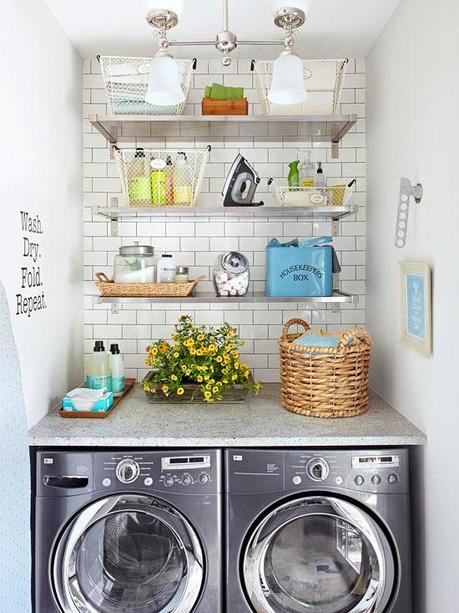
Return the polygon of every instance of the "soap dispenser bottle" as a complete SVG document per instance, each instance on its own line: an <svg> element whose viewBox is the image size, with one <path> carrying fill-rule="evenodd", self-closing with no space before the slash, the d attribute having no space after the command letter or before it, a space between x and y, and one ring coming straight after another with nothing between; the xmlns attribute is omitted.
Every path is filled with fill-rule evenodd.
<svg viewBox="0 0 459 613"><path fill-rule="evenodd" d="M93 353L88 357L86 365L86 386L91 389L106 389L107 391L111 391L112 383L110 355L106 353L103 341L96 341L95 344Z"/></svg>
<svg viewBox="0 0 459 613"><path fill-rule="evenodd" d="M320 188L326 187L326 179L322 165L322 162L318 162L318 166L316 176L315 187Z"/></svg>
<svg viewBox="0 0 459 613"><path fill-rule="evenodd" d="M123 357L120 352L118 344L110 344L111 364L112 386L112 391L114 395L120 394L124 391L125 387L125 369Z"/></svg>

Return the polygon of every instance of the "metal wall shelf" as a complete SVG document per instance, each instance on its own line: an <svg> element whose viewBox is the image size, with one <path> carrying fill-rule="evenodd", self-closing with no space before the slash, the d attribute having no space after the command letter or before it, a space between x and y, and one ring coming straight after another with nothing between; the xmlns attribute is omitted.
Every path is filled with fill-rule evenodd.
<svg viewBox="0 0 459 613"><path fill-rule="evenodd" d="M316 303L320 304L327 303L335 304L356 302L357 297L347 293L335 289L332 297L270 297L260 292L253 293L240 297L218 297L212 292L203 293L184 298L176 297L110 297L97 296L97 301L99 304L126 305L162 303L179 303L183 304L194 303L220 304L239 303L291 303L312 304Z"/></svg>
<svg viewBox="0 0 459 613"><path fill-rule="evenodd" d="M236 217L253 218L300 218L306 220L337 221L344 217L356 213L358 209L357 205L345 206L305 207L276 207L272 206L250 207L219 207L209 208L168 206L148 207L125 207L95 208L94 212L113 221L125 218L147 218L172 216L177 217L211 217L232 218Z"/></svg>
<svg viewBox="0 0 459 613"><path fill-rule="evenodd" d="M187 133L187 128L208 127L212 137L212 127L230 123L241 125L241 136L249 135L253 137L271 135L270 126L275 124L298 123L298 137L308 136L312 138L313 142L330 142L334 145L333 156L338 155L337 146L344 136L357 122L357 114L346 115L306 116L263 116L259 115L247 116L204 116L200 115L156 116L114 115L94 115L89 117L89 121L98 132L103 135L109 143L116 144L120 138L144 137L162 137L163 126L177 126L177 136L193 136L193 132ZM257 124L257 129L250 132L246 126L252 124ZM215 136L222 136L220 132L216 131Z"/></svg>

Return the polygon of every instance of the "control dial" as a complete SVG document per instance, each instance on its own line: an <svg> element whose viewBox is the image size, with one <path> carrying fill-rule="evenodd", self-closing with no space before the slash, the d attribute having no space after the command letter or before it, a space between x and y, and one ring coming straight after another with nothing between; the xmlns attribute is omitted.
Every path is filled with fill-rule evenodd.
<svg viewBox="0 0 459 613"><path fill-rule="evenodd" d="M116 468L116 475L119 481L123 483L128 484L134 482L138 477L140 473L140 468L138 464L134 460L126 458L120 461Z"/></svg>
<svg viewBox="0 0 459 613"><path fill-rule="evenodd" d="M186 486L188 486L192 484L193 482L193 480L190 474L187 473L183 475L182 480L182 484Z"/></svg>
<svg viewBox="0 0 459 613"><path fill-rule="evenodd" d="M324 481L328 477L329 473L329 466L327 462L322 458L312 458L308 463L306 467L306 471L309 477L313 480L317 482Z"/></svg>

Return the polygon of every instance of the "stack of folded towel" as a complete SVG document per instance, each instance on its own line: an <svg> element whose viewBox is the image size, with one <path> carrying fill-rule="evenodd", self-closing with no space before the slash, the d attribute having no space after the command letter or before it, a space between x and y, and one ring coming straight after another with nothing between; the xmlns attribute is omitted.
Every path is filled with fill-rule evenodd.
<svg viewBox="0 0 459 613"><path fill-rule="evenodd" d="M222 84L213 83L212 85L205 88L205 97L214 100L239 100L244 98L244 88L238 87L232 87L221 85Z"/></svg>

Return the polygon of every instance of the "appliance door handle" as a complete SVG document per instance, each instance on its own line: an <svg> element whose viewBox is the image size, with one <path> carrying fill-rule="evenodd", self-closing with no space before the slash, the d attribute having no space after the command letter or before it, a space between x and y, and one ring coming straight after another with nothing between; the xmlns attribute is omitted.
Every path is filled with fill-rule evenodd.
<svg viewBox="0 0 459 613"><path fill-rule="evenodd" d="M89 477L85 476L44 476L44 484L49 487L71 489L76 489L87 488L89 481Z"/></svg>

